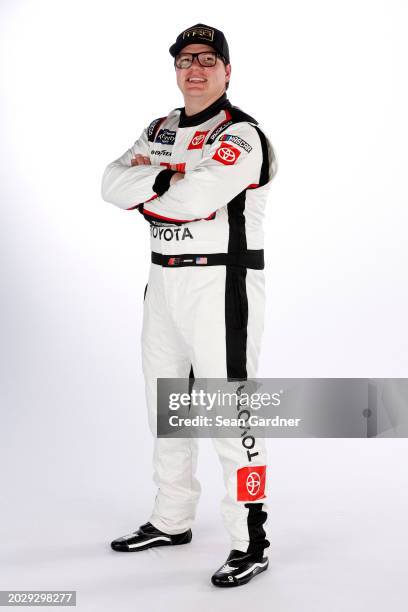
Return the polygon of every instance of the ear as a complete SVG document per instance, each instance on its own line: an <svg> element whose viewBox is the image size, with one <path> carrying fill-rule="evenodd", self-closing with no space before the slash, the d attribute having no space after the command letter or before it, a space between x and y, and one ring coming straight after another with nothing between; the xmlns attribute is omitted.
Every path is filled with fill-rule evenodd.
<svg viewBox="0 0 408 612"><path fill-rule="evenodd" d="M226 82L229 82L231 74L231 64L227 64L225 67L225 75L227 78L226 77Z"/></svg>

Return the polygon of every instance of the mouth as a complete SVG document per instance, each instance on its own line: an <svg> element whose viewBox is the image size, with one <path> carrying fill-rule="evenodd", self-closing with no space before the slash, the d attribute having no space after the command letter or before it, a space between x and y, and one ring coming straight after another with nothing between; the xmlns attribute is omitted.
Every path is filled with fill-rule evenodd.
<svg viewBox="0 0 408 612"><path fill-rule="evenodd" d="M204 83L208 80L200 77L191 77L185 80L189 83L196 84Z"/></svg>

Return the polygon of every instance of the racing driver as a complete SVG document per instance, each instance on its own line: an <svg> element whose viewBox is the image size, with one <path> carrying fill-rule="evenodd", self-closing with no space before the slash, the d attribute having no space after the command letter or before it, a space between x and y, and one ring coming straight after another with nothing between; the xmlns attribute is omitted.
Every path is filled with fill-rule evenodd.
<svg viewBox="0 0 408 612"><path fill-rule="evenodd" d="M102 181L102 199L126 210L140 212L150 224L151 242L151 266L145 294L142 339L142 358L150 430L154 436L154 480L158 489L150 519L135 531L112 542L113 551L142 551L152 547L188 544L192 538L191 528L200 494L200 485L195 475L198 443L195 438L160 438L156 436L157 399L156 378L219 378L244 381L256 376L264 318L264 282L263 217L270 183L276 171L276 161L271 143L255 119L230 103L226 94L231 74L229 48L224 34L218 28L197 24L181 32L169 50L174 62L177 84L184 97L184 107L174 109L166 116L154 119L125 153L107 166ZM232 587L246 583L269 566L264 551L269 545L266 534L266 456L264 439L253 439L244 445L242 437L212 439L222 465L226 491L222 506L222 516L231 539L230 555L210 579L215 586Z"/></svg>

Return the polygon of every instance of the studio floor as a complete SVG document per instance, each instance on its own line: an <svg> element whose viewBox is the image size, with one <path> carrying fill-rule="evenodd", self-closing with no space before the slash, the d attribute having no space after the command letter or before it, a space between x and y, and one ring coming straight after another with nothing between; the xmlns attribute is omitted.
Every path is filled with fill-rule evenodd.
<svg viewBox="0 0 408 612"><path fill-rule="evenodd" d="M128 465L117 478L110 496L100 480L86 488L80 478L76 492L61 480L55 489L33 482L25 497L16 486L6 498L2 508L0 589L77 590L77 609L83 611L172 610L275 610L281 612L366 612L406 611L406 571L408 556L408 537L406 521L408 502L406 465L407 445L405 440L378 440L270 440L269 508L270 568L247 585L233 589L217 589L210 584L210 575L225 559L229 551L228 539L220 521L219 498L224 494L221 479L212 477L213 471L220 472L209 441L202 440L199 473L203 491L193 532L193 540L189 545L171 548L158 548L138 553L121 554L110 550L109 540L132 531L147 518L153 492L147 474L142 476L145 486L140 492L129 478Z"/></svg>

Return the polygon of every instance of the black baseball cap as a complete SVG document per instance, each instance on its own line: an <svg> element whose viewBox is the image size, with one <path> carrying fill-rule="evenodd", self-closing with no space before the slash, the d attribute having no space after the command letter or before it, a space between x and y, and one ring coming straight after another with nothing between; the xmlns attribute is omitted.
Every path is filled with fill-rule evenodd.
<svg viewBox="0 0 408 612"><path fill-rule="evenodd" d="M225 60L226 64L230 64L229 49L228 44L222 31L207 25L199 23L185 30L178 35L176 41L169 49L170 54L174 57L187 45L199 43L206 44L214 48Z"/></svg>

